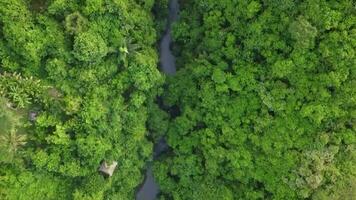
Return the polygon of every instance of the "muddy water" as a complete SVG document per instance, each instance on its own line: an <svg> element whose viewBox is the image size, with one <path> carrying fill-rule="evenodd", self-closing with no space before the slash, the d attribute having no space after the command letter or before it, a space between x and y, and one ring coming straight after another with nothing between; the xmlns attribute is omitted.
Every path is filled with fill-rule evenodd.
<svg viewBox="0 0 356 200"><path fill-rule="evenodd" d="M172 23L178 20L179 7L178 0L170 0L169 7L169 17L165 33L161 40L160 45L160 64L162 72L168 75L174 75L176 72L175 58L172 53L171 48L172 39L171 32L171 27ZM155 200L159 192L159 185L155 181L153 175L152 168L152 164L149 164L146 173L145 180L141 187L138 191L136 195L136 200ZM157 157L168 148L168 147L164 139L162 138L155 144L153 157L155 158Z"/></svg>

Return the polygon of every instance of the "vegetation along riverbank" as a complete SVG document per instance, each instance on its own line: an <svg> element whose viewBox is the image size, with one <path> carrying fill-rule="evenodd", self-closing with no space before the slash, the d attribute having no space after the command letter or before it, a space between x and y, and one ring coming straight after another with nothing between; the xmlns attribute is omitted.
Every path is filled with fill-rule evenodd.
<svg viewBox="0 0 356 200"><path fill-rule="evenodd" d="M0 0L0 200L128 200L132 199L189 200L303 200L354 200L356 195L356 56L356 6L353 0L309 0L291 1L269 0L17 0Z"/></svg>

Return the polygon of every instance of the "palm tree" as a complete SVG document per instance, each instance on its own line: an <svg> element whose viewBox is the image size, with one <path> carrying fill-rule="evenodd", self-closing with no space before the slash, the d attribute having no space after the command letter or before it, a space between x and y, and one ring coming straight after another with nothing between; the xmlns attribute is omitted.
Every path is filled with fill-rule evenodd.
<svg viewBox="0 0 356 200"><path fill-rule="evenodd" d="M5 99L0 97L0 133L8 132L8 131L17 126L20 124L20 116L16 114L16 109L12 107L12 104Z"/></svg>
<svg viewBox="0 0 356 200"><path fill-rule="evenodd" d="M20 126L21 128L20 118L21 118L17 112L16 114L16 110L12 110L12 108L7 107L8 101L2 98L0 98L0 149L3 155L3 158L12 160L20 147L26 144L27 137L23 134L19 134L18 129Z"/></svg>
<svg viewBox="0 0 356 200"><path fill-rule="evenodd" d="M15 156L19 148L27 143L27 139L26 135L20 134L18 133L16 129L12 129L9 133L0 135L0 147L6 151L4 152L8 155L6 157L11 159L12 161Z"/></svg>

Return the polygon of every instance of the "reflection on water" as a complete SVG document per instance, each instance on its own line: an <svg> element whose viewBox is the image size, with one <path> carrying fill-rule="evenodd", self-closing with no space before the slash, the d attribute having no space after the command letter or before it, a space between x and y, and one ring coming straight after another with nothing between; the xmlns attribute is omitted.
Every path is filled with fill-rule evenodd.
<svg viewBox="0 0 356 200"><path fill-rule="evenodd" d="M172 0L170 1L169 10L169 18L165 34L162 39L160 45L160 62L162 71L166 74L171 75L175 74L176 70L175 62L175 58L172 54L170 47L171 43L172 43L171 28L171 24L178 19L179 6L178 1L179 0Z"/></svg>
<svg viewBox="0 0 356 200"><path fill-rule="evenodd" d="M153 177L152 168L153 167L149 166L146 172L145 182L144 183L140 189L136 196L136 200L154 200L159 192L159 188L157 184L155 182Z"/></svg>

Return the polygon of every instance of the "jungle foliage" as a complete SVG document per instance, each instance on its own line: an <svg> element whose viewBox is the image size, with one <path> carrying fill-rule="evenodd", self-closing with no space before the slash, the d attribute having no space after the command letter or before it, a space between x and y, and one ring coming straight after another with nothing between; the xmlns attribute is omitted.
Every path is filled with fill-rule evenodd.
<svg viewBox="0 0 356 200"><path fill-rule="evenodd" d="M11 200L43 199L50 200L64 199L85 200L123 200L134 199L135 191L143 179L146 162L152 160L152 140L165 136L170 149L155 162L154 172L161 189L160 199L191 200L269 199L282 200L304 199L323 200L352 200L356 195L356 54L356 6L353 0L329 1L325 0L291 1L263 0L181 0L180 20L173 26L174 50L178 68L177 75L165 78L158 70L157 41L166 28L168 0L0 0L0 199ZM102 161L118 161L118 166L112 177L105 177L97 171Z"/></svg>
<svg viewBox="0 0 356 200"><path fill-rule="evenodd" d="M179 69L177 75L169 78L163 98L165 108L180 107L180 114L171 118L166 136L171 150L156 163L155 172L162 191L161 199L195 199L199 200L232 199L287 199L350 200L355 198L356 172L356 98L356 59L355 55L356 43L356 11L355 2L350 0L332 1L319 0L297 1L251 0L193 0L181 2L181 19L174 26L175 51Z"/></svg>
<svg viewBox="0 0 356 200"><path fill-rule="evenodd" d="M147 105L151 104L164 80L157 68L158 57L155 48L157 36L151 11L155 2L139 0L87 0L83 1L63 0L0 0L0 165L0 199L19 200L24 199L91 199L95 200L102 199L133 199L135 190L142 181L146 161L151 159L152 144L147 138L146 122L148 116ZM118 162L118 167L113 177L105 178L97 171L102 160Z"/></svg>

